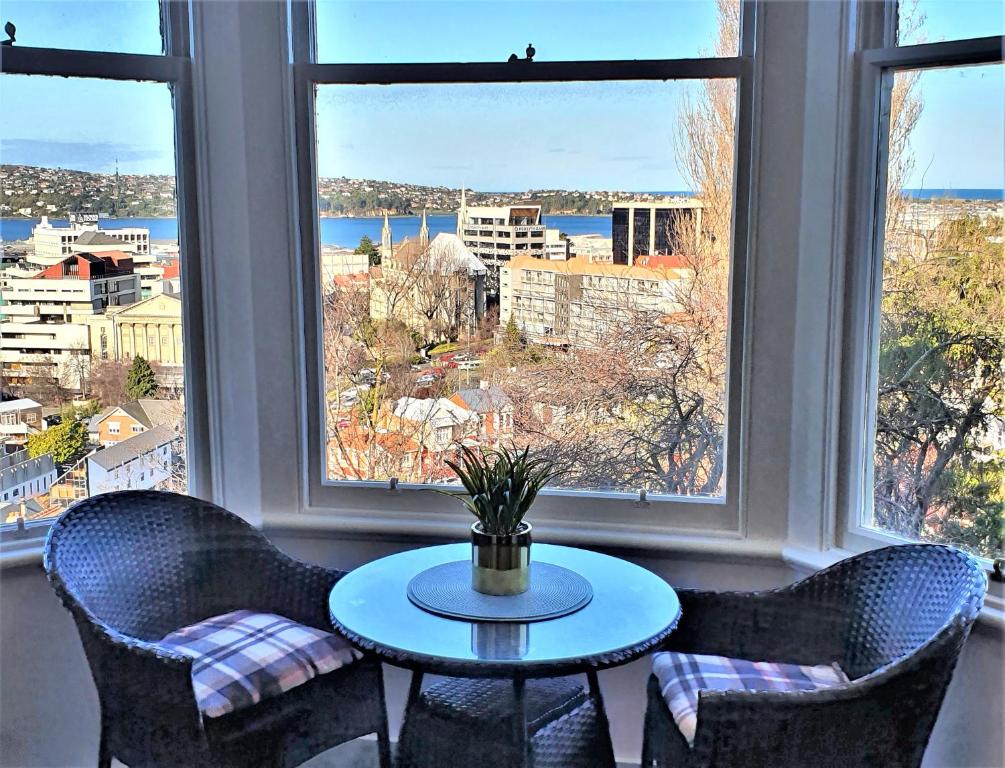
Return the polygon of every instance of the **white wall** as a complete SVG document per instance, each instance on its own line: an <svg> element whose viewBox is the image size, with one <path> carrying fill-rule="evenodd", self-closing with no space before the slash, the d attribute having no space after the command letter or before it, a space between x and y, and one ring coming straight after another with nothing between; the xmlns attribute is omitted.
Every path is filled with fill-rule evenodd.
<svg viewBox="0 0 1005 768"><path fill-rule="evenodd" d="M73 623L48 586L40 565L5 568L0 573L0 764L7 768L93 766L97 748L97 698ZM1005 642L1001 631L979 623L966 647L939 719L924 764L925 768L999 768L1005 764L1005 748L1001 726L1005 716L1001 675L1005 665ZM750 589L779 585L793 579L793 572L779 563L685 557L644 558L632 553L616 552L656 571L675 586L726 589ZM619 762L639 763L648 662L641 661L599 674ZM311 535L276 535L272 538L289 553L332 566L349 568L409 546L403 542L387 542L369 538L334 540ZM388 667L386 677L392 738L396 736L407 693L408 673Z"/></svg>

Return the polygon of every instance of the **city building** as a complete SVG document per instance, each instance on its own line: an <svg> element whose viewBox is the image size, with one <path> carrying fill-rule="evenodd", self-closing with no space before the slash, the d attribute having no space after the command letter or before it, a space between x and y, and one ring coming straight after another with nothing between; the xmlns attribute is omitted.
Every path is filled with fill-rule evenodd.
<svg viewBox="0 0 1005 768"><path fill-rule="evenodd" d="M10 453L21 450L25 445L29 436L45 429L42 405L34 400L26 398L0 402L0 438L3 442L3 453Z"/></svg>
<svg viewBox="0 0 1005 768"><path fill-rule="evenodd" d="M460 208L457 219L457 235L474 254L480 260L488 267L487 292L495 297L499 294L499 272L501 265L519 255L529 255L541 258L545 256L546 228L543 223L541 206L533 204L494 206L467 206L465 193L462 189Z"/></svg>
<svg viewBox="0 0 1005 768"><path fill-rule="evenodd" d="M168 293L162 293L124 307L111 307L103 314L88 318L87 323L91 353L96 359L130 360L135 356L142 356L150 362L177 367L179 377L183 363L182 305L180 296Z"/></svg>
<svg viewBox="0 0 1005 768"><path fill-rule="evenodd" d="M56 470L52 455L44 454L34 458L30 458L26 449L0 457L0 507L12 502L19 502L47 492L56 480Z"/></svg>
<svg viewBox="0 0 1005 768"><path fill-rule="evenodd" d="M321 248L321 268L320 273L323 293L328 293L336 283L336 278L362 274L366 274L370 268L369 257L366 253L356 253L354 249L336 247L324 245Z"/></svg>
<svg viewBox="0 0 1005 768"><path fill-rule="evenodd" d="M394 318L429 338L456 338L459 333L469 330L484 314L488 269L456 235L440 232L431 242L423 213L423 225L417 238L408 238L393 246L390 226L386 214L381 241L382 260L379 270L371 271L370 290L370 314L373 319L381 320Z"/></svg>
<svg viewBox="0 0 1005 768"><path fill-rule="evenodd" d="M83 233L70 247L71 253L88 253L99 255L121 251L130 255L133 263L133 270L140 278L141 293L139 298L146 298L161 291L161 283L165 269L164 264L158 261L147 247L143 252L139 251L140 244L134 241L123 242L121 238L113 236L107 232L89 230Z"/></svg>
<svg viewBox="0 0 1005 768"><path fill-rule="evenodd" d="M562 261L567 260L570 256L570 244L567 238L563 238L560 231L556 229L545 229L545 235L544 258L551 260L557 260Z"/></svg>
<svg viewBox="0 0 1005 768"><path fill-rule="evenodd" d="M80 238L100 235L113 239L121 246L128 246L136 255L148 255L150 251L149 228L131 227L116 229L100 229L96 215L77 217L80 223L72 222L68 227L57 227L50 223L47 216L42 216L40 223L34 227L32 234L35 258L44 262L53 263L74 252L72 246L78 242Z"/></svg>
<svg viewBox="0 0 1005 768"><path fill-rule="evenodd" d="M615 204L612 209L612 241L613 263L624 265L633 265L638 257L645 255L668 255L685 253L691 251L693 239L701 232L702 205L700 201L686 199L660 202L634 202Z"/></svg>
<svg viewBox="0 0 1005 768"><path fill-rule="evenodd" d="M97 450L86 458L87 470L87 493L91 495L117 490L136 489L140 490L153 488L170 477L175 460L172 444L180 439L172 425L162 424L106 448Z"/></svg>
<svg viewBox="0 0 1005 768"><path fill-rule="evenodd" d="M593 343L629 318L635 312L658 312L671 315L678 306L675 297L682 281L688 279L690 270L683 259L664 256L660 264L648 267L593 263L577 258L561 262L522 256L502 267L500 294L500 322L503 327L512 319L528 340L538 343L560 345L581 345Z"/></svg>
<svg viewBox="0 0 1005 768"><path fill-rule="evenodd" d="M92 443L106 447L116 444L161 425L179 426L184 416L182 403L177 400L140 399L125 404L106 408L89 420L88 427L89 438Z"/></svg>
<svg viewBox="0 0 1005 768"><path fill-rule="evenodd" d="M42 269L10 268L4 271L0 291L5 321L0 326L0 363L4 375L11 384L51 383L79 391L86 370L89 347L87 321L111 308L129 305L137 301L140 294L139 276L134 273L131 256L121 251L105 251L100 254L73 253Z"/></svg>
<svg viewBox="0 0 1005 768"><path fill-rule="evenodd" d="M607 263L613 263L613 242L612 238L597 234L588 234L584 235L572 235L568 237L569 245L569 258L577 257L588 262Z"/></svg>

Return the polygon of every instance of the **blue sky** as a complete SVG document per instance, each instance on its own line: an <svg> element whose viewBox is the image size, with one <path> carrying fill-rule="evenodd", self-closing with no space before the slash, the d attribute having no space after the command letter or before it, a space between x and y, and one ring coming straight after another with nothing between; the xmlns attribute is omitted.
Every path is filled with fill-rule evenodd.
<svg viewBox="0 0 1005 768"><path fill-rule="evenodd" d="M688 86L680 83L323 88L318 102L321 173L497 189L555 186L568 188L675 189L682 187L672 141L681 97ZM540 0L444 2L327 0L318 9L320 59L331 61L501 60L533 43L539 60L695 56L711 48L715 33L714 0L569 2ZM172 173L173 153L169 95L164 85L3 76L0 80L0 161L111 171L117 161L122 172ZM1002 137L1005 108L1002 66L926 73L921 82L926 109L912 141L917 157L912 187L1000 187L1003 183ZM0 0L0 16L18 24L18 44L158 53L160 48L155 0ZM929 40L1002 32L1004 9L1000 0L919 0L927 19L923 34Z"/></svg>

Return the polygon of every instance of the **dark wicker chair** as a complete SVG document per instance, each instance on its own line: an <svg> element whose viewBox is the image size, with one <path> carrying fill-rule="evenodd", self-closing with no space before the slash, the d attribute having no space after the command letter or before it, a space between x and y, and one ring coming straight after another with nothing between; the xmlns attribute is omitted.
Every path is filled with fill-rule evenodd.
<svg viewBox="0 0 1005 768"><path fill-rule="evenodd" d="M797 693L738 691L701 693L694 744L690 748L667 710L655 677L649 679L642 766L769 766L914 767L920 764L961 648L981 607L987 582L981 565L971 557L947 547L921 544L889 547L850 558L790 586L776 590L748 593L679 591L684 617L664 646L665 650L798 664L840 664L852 682L823 690Z"/></svg>
<svg viewBox="0 0 1005 768"><path fill-rule="evenodd" d="M45 568L56 592L75 620L99 695L101 710L100 766L109 766L112 756L130 766L294 766L337 744L371 733L378 734L381 768L391 768L381 667L368 657L247 708L214 718L203 718L197 707L191 679L192 659L157 644L166 633L209 617L242 608L277 614L330 633L327 604L328 591L344 573L294 561L279 551L255 528L218 506L183 495L151 491L123 491L93 497L74 504L53 525L45 547Z"/></svg>

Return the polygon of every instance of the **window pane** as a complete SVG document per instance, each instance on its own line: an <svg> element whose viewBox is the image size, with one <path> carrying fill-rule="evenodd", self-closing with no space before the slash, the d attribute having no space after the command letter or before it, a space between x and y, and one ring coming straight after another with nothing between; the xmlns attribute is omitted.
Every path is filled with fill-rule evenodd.
<svg viewBox="0 0 1005 768"><path fill-rule="evenodd" d="M321 87L317 91L317 121L328 450L327 471L330 479L398 479L404 482L452 482L445 460L456 458L460 447L530 446L553 458L567 471L556 484L571 488L717 497L723 491L727 292L732 180L733 81Z"/></svg>
<svg viewBox="0 0 1005 768"><path fill-rule="evenodd" d="M897 73L894 86L883 273L876 424L874 526L911 538L950 543L989 557L1001 555L1005 504L1005 357L1005 247L1003 243L1003 69L1001 65Z"/></svg>
<svg viewBox="0 0 1005 768"><path fill-rule="evenodd" d="M910 45L1000 35L1005 33L1005 4L998 0L902 0L898 6L898 45Z"/></svg>
<svg viewBox="0 0 1005 768"><path fill-rule="evenodd" d="M535 48L536 61L671 58L737 55L740 0L677 0L673 2L626 0L594 0L576 3L551 0L498 3L487 0L317 0L318 61L325 63L394 62L401 63L506 61L512 53L523 59L529 43ZM717 44L720 26L726 32ZM725 11L720 18L718 6Z"/></svg>
<svg viewBox="0 0 1005 768"><path fill-rule="evenodd" d="M162 54L163 48L160 25L160 6L157 0L4 0L0 12L4 25L8 20L16 26L16 46L150 54Z"/></svg>
<svg viewBox="0 0 1005 768"><path fill-rule="evenodd" d="M0 522L50 518L81 497L123 488L186 489L181 270L175 200L172 100L166 84L2 75L0 79L0 154L0 237L3 247L0 281Z"/></svg>

